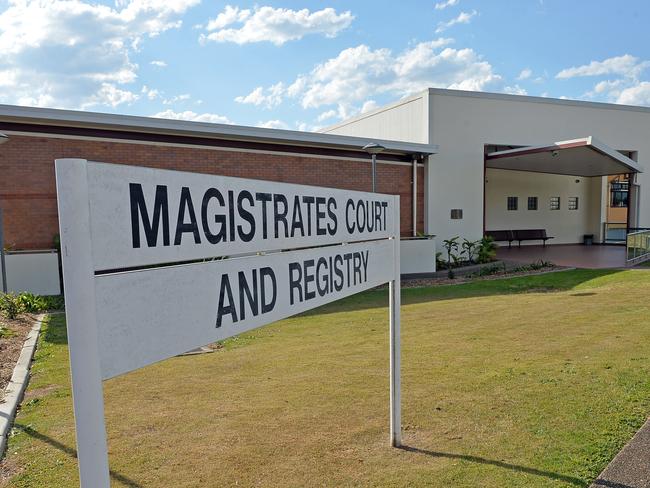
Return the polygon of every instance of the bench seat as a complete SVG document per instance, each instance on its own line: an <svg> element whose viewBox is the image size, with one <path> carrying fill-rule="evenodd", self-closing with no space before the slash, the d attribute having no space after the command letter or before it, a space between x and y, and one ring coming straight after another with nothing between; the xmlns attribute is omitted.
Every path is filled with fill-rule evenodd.
<svg viewBox="0 0 650 488"><path fill-rule="evenodd" d="M542 240L544 248L546 245L546 241L555 237L547 236L546 229L524 229L522 230L512 230L514 239L518 241L519 247L521 247L521 242L529 240Z"/></svg>

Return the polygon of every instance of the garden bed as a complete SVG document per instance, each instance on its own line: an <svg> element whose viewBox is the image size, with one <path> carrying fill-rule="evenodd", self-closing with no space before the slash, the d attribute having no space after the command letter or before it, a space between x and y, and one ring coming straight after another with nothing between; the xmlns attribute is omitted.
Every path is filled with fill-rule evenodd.
<svg viewBox="0 0 650 488"><path fill-rule="evenodd" d="M12 320L2 317L0 320L0 402L2 402L4 397L5 389L12 375L14 367L22 349L25 340L28 333L36 321L36 317L31 314L23 314Z"/></svg>
<svg viewBox="0 0 650 488"><path fill-rule="evenodd" d="M37 320L37 314L52 309L63 309L63 299L57 296L47 297L39 296L28 293L23 293L19 295L0 293L0 403L4 399L5 389L11 378L16 363L20 354L28 333Z"/></svg>

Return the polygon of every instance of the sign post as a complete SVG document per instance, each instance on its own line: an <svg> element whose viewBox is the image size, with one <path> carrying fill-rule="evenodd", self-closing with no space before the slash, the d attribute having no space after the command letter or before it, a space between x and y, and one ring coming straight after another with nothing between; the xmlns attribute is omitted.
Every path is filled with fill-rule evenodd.
<svg viewBox="0 0 650 488"><path fill-rule="evenodd" d="M394 248L394 255L398 258L394 260L394 267L393 278L389 283L389 323L390 331L389 335L390 351L390 446L397 447L401 446L401 391L400 372L401 368L400 345L400 320L401 298L400 259L400 241L399 237L400 221L400 207L399 203L394 209L395 214L394 219L397 231L397 235L392 239Z"/></svg>
<svg viewBox="0 0 650 488"><path fill-rule="evenodd" d="M400 446L400 339L399 196L393 196L92 162L80 159L56 160L57 187L66 310L81 487L108 488L109 478L102 381L192 349L224 339L388 282L390 299L390 444Z"/></svg>

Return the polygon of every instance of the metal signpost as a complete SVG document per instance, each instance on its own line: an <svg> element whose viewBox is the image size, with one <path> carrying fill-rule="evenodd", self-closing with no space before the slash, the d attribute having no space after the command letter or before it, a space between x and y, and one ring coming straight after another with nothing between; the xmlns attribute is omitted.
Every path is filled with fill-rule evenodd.
<svg viewBox="0 0 650 488"><path fill-rule="evenodd" d="M102 381L164 359L322 305L388 282L390 299L390 445L400 446L400 339L399 196L394 196L93 162L80 159L56 160L56 174L67 322L81 487L109 488L109 478Z"/></svg>

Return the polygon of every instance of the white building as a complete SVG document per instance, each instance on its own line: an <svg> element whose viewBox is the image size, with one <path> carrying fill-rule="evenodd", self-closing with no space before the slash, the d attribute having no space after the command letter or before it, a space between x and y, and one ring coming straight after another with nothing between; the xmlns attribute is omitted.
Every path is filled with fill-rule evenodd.
<svg viewBox="0 0 650 488"><path fill-rule="evenodd" d="M603 242L614 235L613 227L633 228L650 227L650 174L642 172L650 160L650 108L534 97L437 89L428 89L416 95L325 129L326 133L423 143L439 145L439 153L429 157L425 179L425 233L436 234L439 248L441 240L455 236L478 240L486 230L545 229L555 244L582 243L585 234L594 234L594 242ZM628 191L625 202L613 201L615 190ZM627 206L618 215L612 205Z"/></svg>

